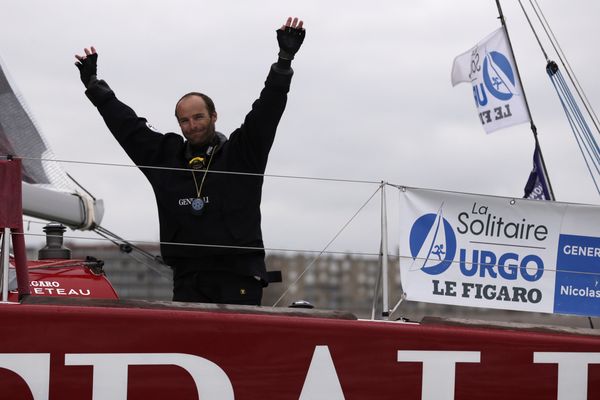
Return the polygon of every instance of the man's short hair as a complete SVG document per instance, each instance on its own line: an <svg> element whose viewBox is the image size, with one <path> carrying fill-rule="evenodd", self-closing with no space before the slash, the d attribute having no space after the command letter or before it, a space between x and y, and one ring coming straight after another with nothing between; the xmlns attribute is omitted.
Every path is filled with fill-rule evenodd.
<svg viewBox="0 0 600 400"><path fill-rule="evenodd" d="M209 115L215 114L216 113L216 109L213 100L208 96L202 93L198 92L189 92L184 95L180 98L176 104L175 109L175 117L178 118L177 112L177 108L180 102L186 98L192 96L197 96L202 98L206 104Z"/></svg>

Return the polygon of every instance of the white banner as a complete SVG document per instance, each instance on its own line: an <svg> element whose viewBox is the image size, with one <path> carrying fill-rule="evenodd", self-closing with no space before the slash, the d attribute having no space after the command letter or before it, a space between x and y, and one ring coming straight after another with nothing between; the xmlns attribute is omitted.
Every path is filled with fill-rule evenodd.
<svg viewBox="0 0 600 400"><path fill-rule="evenodd" d="M595 206L486 196L407 188L400 191L400 273L407 300L454 305L538 312L600 316L600 206Z"/></svg>
<svg viewBox="0 0 600 400"><path fill-rule="evenodd" d="M514 59L510 50L503 28L500 28L478 43L475 47L456 57L453 63L451 78L453 87L462 82L471 83L480 121L487 133L500 129L529 121L529 117L524 99L522 89L516 71Z"/></svg>

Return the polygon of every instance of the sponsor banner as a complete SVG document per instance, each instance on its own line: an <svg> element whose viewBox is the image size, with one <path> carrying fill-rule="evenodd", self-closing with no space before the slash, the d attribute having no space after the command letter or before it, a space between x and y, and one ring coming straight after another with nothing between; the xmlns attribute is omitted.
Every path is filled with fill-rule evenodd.
<svg viewBox="0 0 600 400"><path fill-rule="evenodd" d="M403 287L408 300L455 305L537 312L600 316L600 207L596 206L549 202L406 188L400 191L400 270Z"/></svg>
<svg viewBox="0 0 600 400"><path fill-rule="evenodd" d="M471 83L473 90L473 94L481 123L487 133L514 125L530 121L523 94L516 70L516 66L504 31L501 27L481 41L471 49L455 58L452 69L451 78L453 87L462 82Z"/></svg>

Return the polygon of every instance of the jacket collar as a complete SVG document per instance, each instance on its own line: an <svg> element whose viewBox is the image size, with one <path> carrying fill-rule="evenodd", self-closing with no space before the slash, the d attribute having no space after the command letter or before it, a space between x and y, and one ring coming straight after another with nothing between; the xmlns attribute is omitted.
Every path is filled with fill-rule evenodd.
<svg viewBox="0 0 600 400"><path fill-rule="evenodd" d="M215 132L215 136L211 144L203 146L198 149L192 147L188 140L185 144L184 155L185 159L188 160L198 156L211 156L213 151L219 152L223 146L224 143L228 140L226 136L219 132Z"/></svg>

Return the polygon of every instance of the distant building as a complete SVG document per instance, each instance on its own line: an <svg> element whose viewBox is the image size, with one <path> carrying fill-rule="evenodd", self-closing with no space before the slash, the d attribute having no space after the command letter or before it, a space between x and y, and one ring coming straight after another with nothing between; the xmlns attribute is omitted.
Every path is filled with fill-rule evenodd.
<svg viewBox="0 0 600 400"><path fill-rule="evenodd" d="M315 261L315 254L305 254L269 253L266 259L268 270L281 270L283 282L271 284L265 289L262 302L263 306L273 306L277 301L277 307L285 307L298 300L308 301L318 309L326 309L350 311L360 318L370 318L372 314L373 299L380 268L378 259L374 257L340 256L322 256ZM121 252L117 246L84 246L68 243L64 245L72 250L72 258L83 258L91 256L104 261L104 271L120 297L125 299L168 300L172 299L172 278L164 276L142 263L144 258ZM431 304L404 301L392 315L394 319L404 317L414 321L419 321L425 316L519 322L583 327L600 326L600 318L591 319L583 317L533 313ZM401 290L397 256L389 258L389 308L395 307L400 299ZM377 297L375 317L379 319L382 313L381 288ZM158 246L143 248L151 254L159 254ZM28 249L29 257L37 260L37 249ZM163 272L171 272L167 268Z"/></svg>
<svg viewBox="0 0 600 400"><path fill-rule="evenodd" d="M277 306L287 306L298 300L307 300L318 309L341 309L351 311L362 316L370 316L375 285L379 269L378 259L346 256L323 256L314 262L314 255L272 253L267 255L266 261L269 270L278 270L282 272L283 283L273 283L265 289L262 303L266 306L272 306L278 301ZM72 258L83 258L91 256L104 261L104 271L120 298L159 300L170 300L172 296L172 279L161 275L153 269L143 264L144 259L134 253L122 253L117 246L83 246L70 243L64 245L72 250ZM391 282L397 288L399 284L397 269L391 268ZM152 254L159 254L158 246L143 249ZM37 253L30 249L30 256L37 258Z"/></svg>

